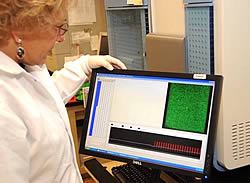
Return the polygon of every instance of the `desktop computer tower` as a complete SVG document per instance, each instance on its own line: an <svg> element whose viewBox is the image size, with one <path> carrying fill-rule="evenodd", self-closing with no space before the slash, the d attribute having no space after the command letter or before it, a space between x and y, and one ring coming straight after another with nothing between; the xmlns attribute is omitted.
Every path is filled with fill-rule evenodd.
<svg viewBox="0 0 250 183"><path fill-rule="evenodd" d="M223 166L228 169L233 169L248 165L250 165L250 100L249 96L250 92L250 44L250 13L249 9L250 5L250 0L244 0L238 1L232 0L214 0L214 12L215 54L215 74L220 74L224 76L222 97L217 134L217 161Z"/></svg>
<svg viewBox="0 0 250 183"><path fill-rule="evenodd" d="M250 45L250 13L248 9L250 6L250 0L244 0L239 1L231 0L215 0L211 1L207 0L184 0L185 5L186 41L186 72L213 74L220 74L224 77L218 125L217 129L215 158L218 164L227 169L235 169L243 166L250 165L250 101L249 97L250 91Z"/></svg>

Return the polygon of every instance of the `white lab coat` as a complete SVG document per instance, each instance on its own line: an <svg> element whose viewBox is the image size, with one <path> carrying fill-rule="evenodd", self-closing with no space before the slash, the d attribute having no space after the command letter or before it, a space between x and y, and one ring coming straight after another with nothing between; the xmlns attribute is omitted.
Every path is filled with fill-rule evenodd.
<svg viewBox="0 0 250 183"><path fill-rule="evenodd" d="M65 103L72 97L87 78L86 74L89 69L85 64L87 57L82 57L76 61L67 63L63 69L54 73L51 79L45 65L41 66L26 66L25 70L2 52L0 52L0 182L7 183L76 183L82 182L81 176L79 172L75 155L75 150L68 117L65 107Z"/></svg>

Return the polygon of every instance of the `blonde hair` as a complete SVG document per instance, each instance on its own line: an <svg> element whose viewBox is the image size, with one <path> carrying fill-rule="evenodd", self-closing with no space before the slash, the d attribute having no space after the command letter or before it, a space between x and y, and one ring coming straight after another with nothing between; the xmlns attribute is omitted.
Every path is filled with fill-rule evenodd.
<svg viewBox="0 0 250 183"><path fill-rule="evenodd" d="M76 2L78 0L1 0L0 3L0 42L9 39L10 35L10 29L27 30L31 30L37 27L42 27L51 24L55 21L56 15L59 11L66 14L70 3Z"/></svg>

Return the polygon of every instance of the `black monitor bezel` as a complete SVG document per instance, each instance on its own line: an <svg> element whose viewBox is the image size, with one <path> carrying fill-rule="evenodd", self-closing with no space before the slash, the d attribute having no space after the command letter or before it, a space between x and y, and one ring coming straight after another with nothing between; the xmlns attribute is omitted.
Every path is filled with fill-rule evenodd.
<svg viewBox="0 0 250 183"><path fill-rule="evenodd" d="M90 117L90 109L91 109L94 90L94 84L96 80L97 73L122 74L130 75L149 76L164 77L168 77L190 79L194 79L194 74L188 73L159 72L153 71L129 70L124 70L114 69L112 72L104 68L99 68L97 69L93 69L91 78L88 98L85 112L85 116L80 144L79 153L82 154L93 156L110 159L110 160L123 161L121 162L133 163L133 159L123 157L119 157L108 154L104 154L99 152L95 152L85 149L85 144L87 133L89 117ZM208 144L206 156L205 168L203 173L179 169L172 167L163 166L150 163L146 162L141 162L142 165L148 167L155 168L160 170L169 171L185 175L197 177L208 181L212 165L212 159L213 157L215 140L219 109L223 77L220 75L205 75L205 79L204 77L203 80L215 81L213 105L211 113L211 120L212 122L209 128Z"/></svg>

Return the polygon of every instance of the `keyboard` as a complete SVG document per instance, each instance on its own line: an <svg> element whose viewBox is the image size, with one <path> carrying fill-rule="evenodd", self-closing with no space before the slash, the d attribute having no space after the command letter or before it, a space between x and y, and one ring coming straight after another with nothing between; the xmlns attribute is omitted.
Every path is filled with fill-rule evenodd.
<svg viewBox="0 0 250 183"><path fill-rule="evenodd" d="M142 183L149 182L151 177L151 169L139 165L131 164L126 164L124 165L123 165L115 167L112 168L112 174L118 179L120 183ZM162 181L163 180L159 181L162 182Z"/></svg>

